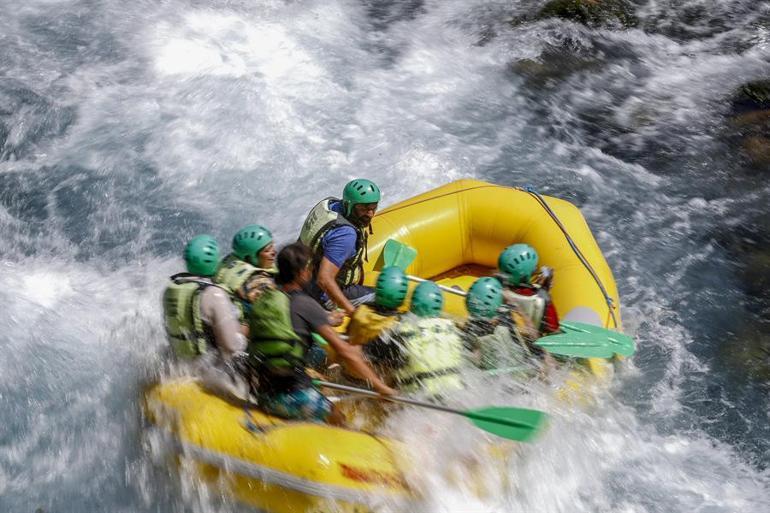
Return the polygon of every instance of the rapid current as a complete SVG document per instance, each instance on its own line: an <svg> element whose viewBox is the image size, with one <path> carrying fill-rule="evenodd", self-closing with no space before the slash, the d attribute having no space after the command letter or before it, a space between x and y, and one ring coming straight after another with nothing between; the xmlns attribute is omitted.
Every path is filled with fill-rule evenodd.
<svg viewBox="0 0 770 513"><path fill-rule="evenodd" d="M380 183L386 205L463 176L536 189L572 201L581 208L618 280L625 330L636 337L639 352L619 368L613 385L592 409L560 412L555 404L551 429L507 470L509 485L497 487L491 474L489 500L469 501L449 483L423 475L421 512L770 512L770 180L770 135L746 135L740 92L746 83L770 79L770 2L751 0L636 0L625 5L636 21L588 23L538 15L544 0L101 0L0 0L0 509L4 513L244 511L248 509L167 465L159 441L147 436L141 412L142 390L160 373L165 342L158 301L167 276L181 269L180 249L192 234L214 233L225 247L238 227L255 221L271 227L280 242L294 239L305 212L322 196L339 193L346 180L363 175ZM471 434L440 415L444 442L431 456L437 466ZM470 401L483 404L489 392L470 389Z"/></svg>

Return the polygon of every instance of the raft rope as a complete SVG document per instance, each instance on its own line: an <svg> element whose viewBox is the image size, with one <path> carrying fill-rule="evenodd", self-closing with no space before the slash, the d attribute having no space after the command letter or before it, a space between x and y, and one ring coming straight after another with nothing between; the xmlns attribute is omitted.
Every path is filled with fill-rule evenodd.
<svg viewBox="0 0 770 513"><path fill-rule="evenodd" d="M574 242L566 228L542 196L531 186L527 186L519 189L530 194L543 207L562 232L573 251L580 261L589 272L599 288L607 304L609 313L615 328L619 327L615 312L615 306L614 301L607 291L598 275Z"/></svg>

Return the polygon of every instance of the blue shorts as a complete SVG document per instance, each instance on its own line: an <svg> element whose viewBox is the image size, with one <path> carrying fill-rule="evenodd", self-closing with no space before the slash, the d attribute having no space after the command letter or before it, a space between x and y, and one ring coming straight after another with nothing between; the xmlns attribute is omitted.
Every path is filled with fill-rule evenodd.
<svg viewBox="0 0 770 513"><path fill-rule="evenodd" d="M260 408L269 414L288 419L325 421L330 415L332 411L332 403L315 388L311 386L286 392L259 396L259 402Z"/></svg>

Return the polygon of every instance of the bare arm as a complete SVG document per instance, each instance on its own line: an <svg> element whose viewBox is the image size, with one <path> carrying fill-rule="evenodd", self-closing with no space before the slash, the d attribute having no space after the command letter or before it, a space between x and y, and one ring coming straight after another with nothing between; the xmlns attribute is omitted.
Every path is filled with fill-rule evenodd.
<svg viewBox="0 0 770 513"><path fill-rule="evenodd" d="M345 311L348 316L351 316L356 309L353 305L343 293L336 281L336 277L340 269L326 257L323 257L320 264L317 277L317 284L329 297L333 302Z"/></svg>
<svg viewBox="0 0 770 513"><path fill-rule="evenodd" d="M377 375L365 360L361 357L359 352L340 338L338 333L329 325L318 327L317 331L329 344L336 353L339 358L345 363L345 367L355 376L371 383L372 388L379 393L386 395L393 395L397 392L386 385Z"/></svg>

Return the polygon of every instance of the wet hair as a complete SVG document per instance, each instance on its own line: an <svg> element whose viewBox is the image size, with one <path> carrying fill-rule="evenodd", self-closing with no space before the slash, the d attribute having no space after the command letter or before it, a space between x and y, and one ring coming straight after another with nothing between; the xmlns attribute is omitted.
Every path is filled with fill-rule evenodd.
<svg viewBox="0 0 770 513"><path fill-rule="evenodd" d="M306 268L310 262L312 257L312 252L308 246L298 241L282 248L277 255L276 262L278 270L278 274L275 281L281 284L286 284L294 281L302 270Z"/></svg>

